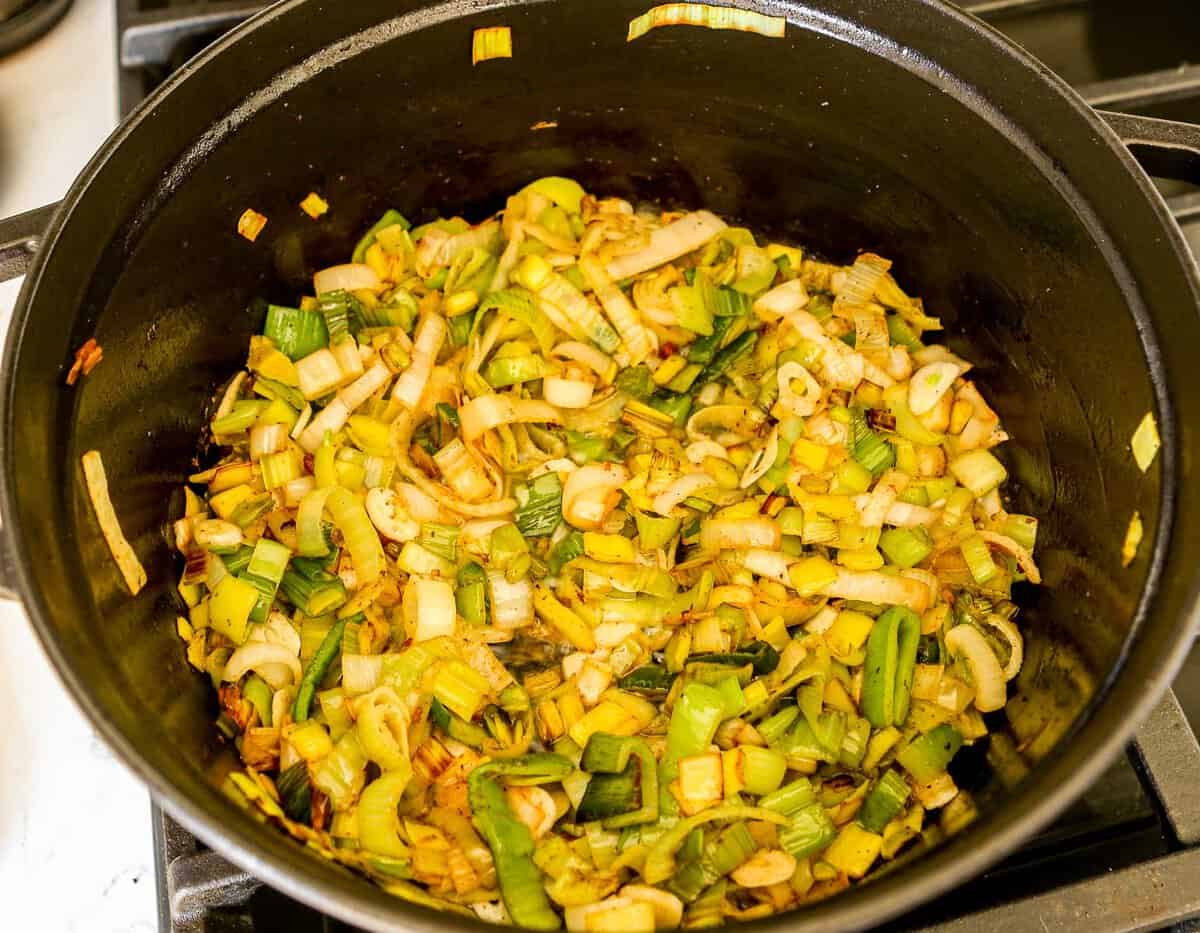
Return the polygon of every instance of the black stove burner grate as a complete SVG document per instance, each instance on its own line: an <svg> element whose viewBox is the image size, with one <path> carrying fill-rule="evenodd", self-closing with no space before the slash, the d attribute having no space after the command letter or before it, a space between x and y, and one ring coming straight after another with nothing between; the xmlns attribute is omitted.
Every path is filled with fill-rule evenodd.
<svg viewBox="0 0 1200 933"><path fill-rule="evenodd" d="M118 93L120 112L123 117L180 66L224 33L271 4L252 0L117 0L119 78Z"/></svg>
<svg viewBox="0 0 1200 933"><path fill-rule="evenodd" d="M988 873L892 924L890 929L943 933L1009 933L1028 930L1061 933L1128 933L1162 929L1200 933L1200 750L1194 730L1200 729L1200 650L1196 648L1176 685L1141 731L1130 751L1054 824ZM1200 24L1191 0L968 0L960 5L991 23L1075 86L1088 103L1104 109L1200 123L1200 66L1186 63L1200 46ZM353 929L277 893L218 856L155 808L154 816L161 933L347 933ZM270 4L232 0L117 0L121 112L127 113L186 60L236 24ZM1196 253L1200 257L1200 190L1165 182L1161 188Z"/></svg>

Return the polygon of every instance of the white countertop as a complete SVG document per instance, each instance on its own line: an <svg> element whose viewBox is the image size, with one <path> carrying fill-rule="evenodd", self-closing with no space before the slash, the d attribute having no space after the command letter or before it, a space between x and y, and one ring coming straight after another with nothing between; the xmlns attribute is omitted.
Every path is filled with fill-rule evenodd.
<svg viewBox="0 0 1200 933"><path fill-rule="evenodd" d="M68 697L41 650L19 605L0 603L0 707L6 711L6 726L0 733L0 890L3 894L7 929L51 933L154 933L157 925L149 796L140 784L114 759ZM34 45L0 61L0 218L61 199L74 177L117 122L114 0L78 0L63 22ZM0 327L6 329L17 292L17 283L0 284Z"/></svg>

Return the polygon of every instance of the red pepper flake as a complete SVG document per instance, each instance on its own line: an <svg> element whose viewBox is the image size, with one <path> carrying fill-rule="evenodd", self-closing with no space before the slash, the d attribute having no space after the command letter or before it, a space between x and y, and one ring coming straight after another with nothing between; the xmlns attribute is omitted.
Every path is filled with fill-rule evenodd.
<svg viewBox="0 0 1200 933"><path fill-rule="evenodd" d="M237 232L247 240L254 242L265 226L269 218L251 209L247 209L240 217L237 224Z"/></svg>
<svg viewBox="0 0 1200 933"><path fill-rule="evenodd" d="M76 352L74 362L66 378L66 384L70 386L75 385L80 375L87 376L100 363L103 357L103 350L94 338L89 338Z"/></svg>
<svg viewBox="0 0 1200 933"><path fill-rule="evenodd" d="M659 353L659 356L664 359L667 359L674 355L677 349L673 343L668 342L664 342L661 346Z"/></svg>

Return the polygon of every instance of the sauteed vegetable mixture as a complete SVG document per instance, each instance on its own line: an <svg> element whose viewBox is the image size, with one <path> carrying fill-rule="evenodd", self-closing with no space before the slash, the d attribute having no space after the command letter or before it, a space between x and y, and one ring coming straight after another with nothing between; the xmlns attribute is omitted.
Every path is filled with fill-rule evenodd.
<svg viewBox="0 0 1200 933"><path fill-rule="evenodd" d="M1007 471L990 450L1007 438L961 358L928 339L941 325L893 279L888 259L863 253L848 266L825 263L703 212L659 212L589 195L569 179L543 178L510 198L502 214L474 226L457 217L415 227L391 210L361 238L349 263L320 271L297 307L272 306L210 424L218 465L192 477L187 516L174 525L190 618L178 622L191 659L219 688L221 728L246 764L232 782L265 818L404 898L535 929L648 931L766 915L843 890L920 837L932 839L971 820L975 807L946 770L961 746L981 739L1023 660L1011 585L1040 579L1033 557L1037 519L1007 512L1000 495Z"/></svg>

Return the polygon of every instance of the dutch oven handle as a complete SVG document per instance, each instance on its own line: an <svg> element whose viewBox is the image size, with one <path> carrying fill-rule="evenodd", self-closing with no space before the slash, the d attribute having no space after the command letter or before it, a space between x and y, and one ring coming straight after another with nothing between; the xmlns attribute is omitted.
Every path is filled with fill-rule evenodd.
<svg viewBox="0 0 1200 933"><path fill-rule="evenodd" d="M7 281L25 274L41 242L41 238L59 204L52 204L5 219L0 219L0 281Z"/></svg>
<svg viewBox="0 0 1200 933"><path fill-rule="evenodd" d="M1097 114L1112 128L1146 172L1151 176L1187 182L1200 186L1200 126L1180 122L1137 115L1098 110ZM1200 194L1196 192L1167 198L1168 206L1176 220L1182 225L1200 221Z"/></svg>
<svg viewBox="0 0 1200 933"><path fill-rule="evenodd" d="M7 219L0 219L0 281L7 281L25 274L41 242L41 238L58 206L53 204L23 213ZM13 583L14 578L11 552L0 536L0 599L16 599L17 595Z"/></svg>

